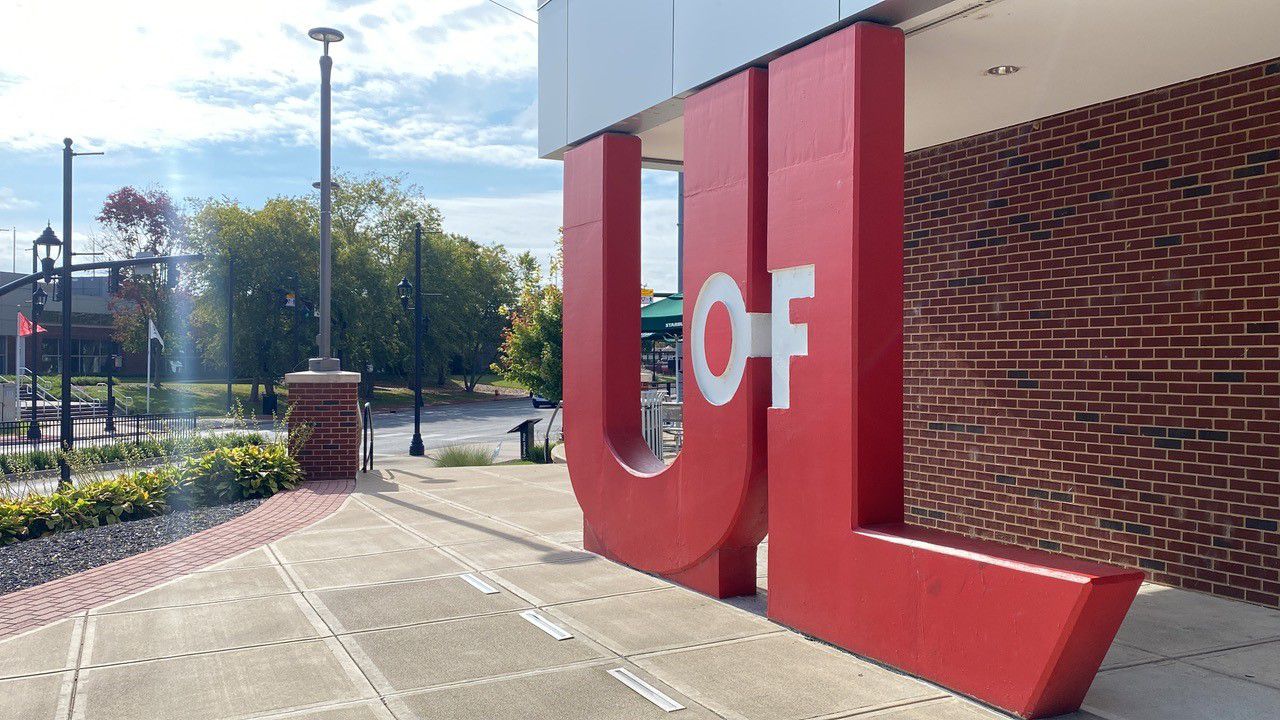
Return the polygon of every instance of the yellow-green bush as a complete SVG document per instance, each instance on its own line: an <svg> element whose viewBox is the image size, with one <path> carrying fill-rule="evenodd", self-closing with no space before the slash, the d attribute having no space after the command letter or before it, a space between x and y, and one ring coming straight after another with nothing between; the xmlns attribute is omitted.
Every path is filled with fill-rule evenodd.
<svg viewBox="0 0 1280 720"><path fill-rule="evenodd" d="M251 444L238 447L220 447L187 461L179 466L164 466L61 489L48 495L34 495L13 499L0 499L0 545L33 538L50 533L75 530L162 514L174 506L184 507L226 503L249 498L268 497L282 490L293 488L303 477L297 460L289 456L285 446L279 443L262 445Z"/></svg>

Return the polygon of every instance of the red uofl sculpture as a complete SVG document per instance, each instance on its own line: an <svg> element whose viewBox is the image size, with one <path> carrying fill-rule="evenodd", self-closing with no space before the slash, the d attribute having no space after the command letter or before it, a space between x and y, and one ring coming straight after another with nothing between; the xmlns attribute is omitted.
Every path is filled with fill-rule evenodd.
<svg viewBox="0 0 1280 720"><path fill-rule="evenodd" d="M1046 717L1078 708L1141 582L1141 573L905 525L903 519L902 358L903 308L903 36L895 29L859 23L779 58L766 71L749 70L696 93L685 104L686 286L698 292L686 305L687 365L695 370L685 406L686 445L672 466L664 469L641 442L638 396L639 140L606 134L565 154L565 421L570 474L585 517L585 544L596 552L717 596L753 592L754 547L764 532L764 456L768 468L769 616L783 624L1027 717ZM713 306L723 306L729 326L711 321ZM766 433L760 421L770 394Z"/></svg>

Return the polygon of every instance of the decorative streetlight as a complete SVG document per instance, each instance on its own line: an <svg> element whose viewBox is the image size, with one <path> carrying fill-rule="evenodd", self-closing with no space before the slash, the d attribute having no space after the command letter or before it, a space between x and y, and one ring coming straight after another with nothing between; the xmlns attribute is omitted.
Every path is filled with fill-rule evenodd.
<svg viewBox="0 0 1280 720"><path fill-rule="evenodd" d="M323 43L324 52L320 59L321 77L321 168L320 189L321 195L319 304L320 308L319 357L310 360L309 369L313 371L340 371L340 361L331 357L331 278L332 266L331 233L332 184L331 173L331 80L332 60L329 55L329 45L344 40L344 34L332 28L319 27L308 30L308 37Z"/></svg>
<svg viewBox="0 0 1280 720"><path fill-rule="evenodd" d="M414 263L415 281L411 284L407 277L403 277L397 287L402 308L408 312L411 292L413 293L414 333L414 431L409 450L410 456L422 456L426 452L420 431L420 425L422 398L421 392L422 372L422 359L421 355L422 333L421 251L421 223L416 223L414 230Z"/></svg>
<svg viewBox="0 0 1280 720"><path fill-rule="evenodd" d="M41 270L46 280L50 279L54 270L57 258L54 254L55 247L60 256L63 244L56 235L49 224L35 241L36 246L44 248L44 257L40 259Z"/></svg>
<svg viewBox="0 0 1280 720"><path fill-rule="evenodd" d="M33 283L33 290L31 299L32 327L31 337L33 346L34 361L29 369L31 377L31 419L26 433L29 440L38 440L42 437L38 417L38 366L41 355L40 340L38 329L38 325L48 299L48 293L37 283ZM59 243L50 228L40 237L44 239L46 234Z"/></svg>

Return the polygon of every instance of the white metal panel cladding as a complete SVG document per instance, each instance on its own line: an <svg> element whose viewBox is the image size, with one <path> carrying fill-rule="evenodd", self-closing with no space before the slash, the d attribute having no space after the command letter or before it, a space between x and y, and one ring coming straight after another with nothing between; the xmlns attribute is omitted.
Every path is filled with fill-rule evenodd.
<svg viewBox="0 0 1280 720"><path fill-rule="evenodd" d="M567 120L567 80L568 76L567 57L567 2L550 2L539 11L538 81L538 151L540 156L546 156L569 143Z"/></svg>
<svg viewBox="0 0 1280 720"><path fill-rule="evenodd" d="M742 66L839 21L841 10L841 0L790 0L784 3L773 0L676 0L674 16L673 71L673 94L679 94L701 86L711 79Z"/></svg>
<svg viewBox="0 0 1280 720"><path fill-rule="evenodd" d="M743 67L764 62L781 50L862 17L894 24L947 3L951 0L547 0L539 7L539 155L558 158L564 148L606 130L638 134L682 115L680 96Z"/></svg>
<svg viewBox="0 0 1280 720"><path fill-rule="evenodd" d="M568 83L568 142L576 142L671 98L672 28L674 0L555 0L568 4Z"/></svg>

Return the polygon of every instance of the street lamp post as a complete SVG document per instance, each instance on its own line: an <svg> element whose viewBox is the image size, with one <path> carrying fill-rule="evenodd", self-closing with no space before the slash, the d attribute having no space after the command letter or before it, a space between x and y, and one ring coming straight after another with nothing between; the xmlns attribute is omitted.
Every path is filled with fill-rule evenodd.
<svg viewBox="0 0 1280 720"><path fill-rule="evenodd" d="M320 59L321 77L321 129L320 133L321 161L320 271L319 290L320 319L319 338L319 357L310 359L309 369L313 371L340 371L340 361L332 357L331 346L331 283L332 261L331 238L331 205L332 201L331 172L331 80L332 60L328 53L330 43L342 42L344 35L339 31L331 28L317 27L308 32L309 37L323 43L324 51Z"/></svg>
<svg viewBox="0 0 1280 720"><path fill-rule="evenodd" d="M410 456L423 456L425 451L420 429L422 398L421 390L422 378L422 359L421 355L422 333L421 229L421 223L416 223L414 231L414 282L411 286L407 278L403 278L398 286L402 307L407 311L409 300L409 290L413 291L414 336L414 431L409 450Z"/></svg>
<svg viewBox="0 0 1280 720"><path fill-rule="evenodd" d="M35 361L30 369L31 379L31 418L27 433L28 439L39 440L41 436L38 413L38 380L37 367L41 355L38 325L48 298L47 292L37 283L33 283L34 288L31 301L32 319L32 332L31 336Z"/></svg>
<svg viewBox="0 0 1280 720"><path fill-rule="evenodd" d="M62 258L59 281L61 300L60 362L61 366L60 442L63 449L69 451L74 442L71 409L71 347L73 295L72 288L72 265L74 257L72 231L72 179L73 159L79 156L104 154L100 152L79 153L72 150L73 140L65 137L63 152L63 219ZM64 459L60 463L60 485L70 485L70 466Z"/></svg>

